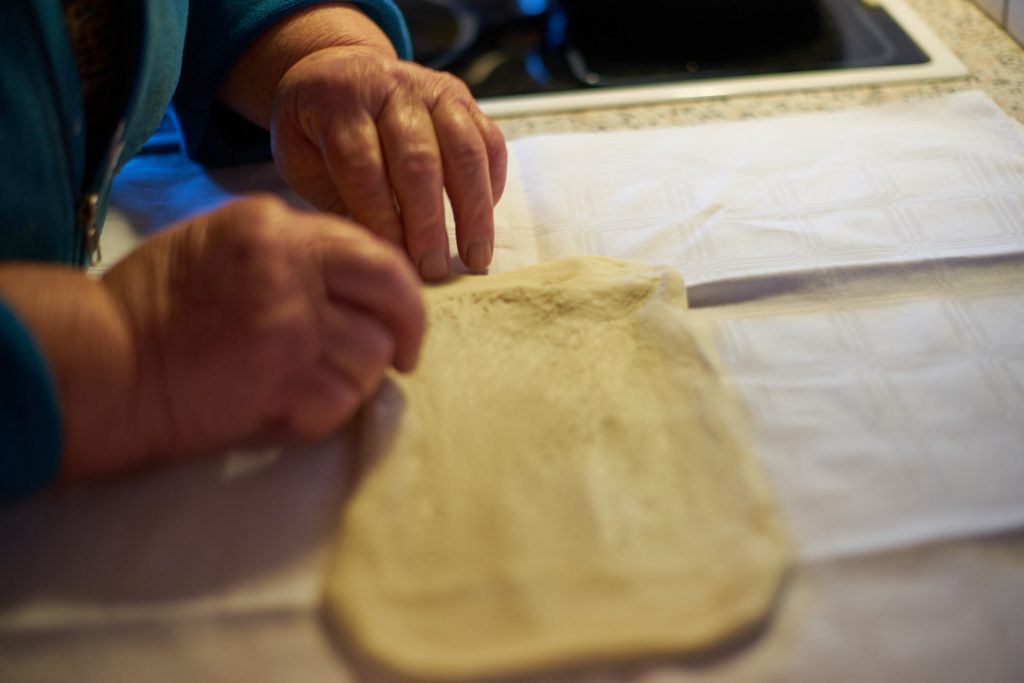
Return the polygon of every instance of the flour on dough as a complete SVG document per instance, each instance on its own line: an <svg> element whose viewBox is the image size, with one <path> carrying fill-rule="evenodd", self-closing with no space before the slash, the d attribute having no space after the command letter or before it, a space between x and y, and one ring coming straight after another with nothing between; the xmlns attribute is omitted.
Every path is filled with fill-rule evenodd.
<svg viewBox="0 0 1024 683"><path fill-rule="evenodd" d="M362 650L389 667L409 675L433 679L464 679L640 655L694 652L713 646L759 622L769 611L790 555L770 493L742 443L737 412L687 321L685 289L678 275L647 266L601 258L576 258L496 276L469 278L429 291L430 330L420 366L412 376L393 376L368 408L362 422L363 452L373 460L343 511L327 593L328 612Z"/></svg>

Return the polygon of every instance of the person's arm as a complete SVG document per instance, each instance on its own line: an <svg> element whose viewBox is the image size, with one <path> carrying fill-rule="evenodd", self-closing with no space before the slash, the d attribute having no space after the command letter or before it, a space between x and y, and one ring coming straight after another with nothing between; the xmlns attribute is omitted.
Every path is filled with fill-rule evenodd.
<svg viewBox="0 0 1024 683"><path fill-rule="evenodd" d="M447 277L449 248L444 216L444 190L448 193L454 214L459 255L472 271L483 272L493 255L493 208L503 192L507 162L504 139L496 125L483 115L465 84L452 76L400 60L383 30L354 5L326 4L304 8L273 24L243 52L220 89L220 99L252 121L271 129L273 154L279 170L292 188L320 209L345 214L406 251L424 279L437 280Z"/></svg>
<svg viewBox="0 0 1024 683"><path fill-rule="evenodd" d="M63 456L55 459L51 451L41 452L34 449L17 454L20 463L60 460L60 468L70 474L76 473L80 455L91 450L118 460L123 452L139 450L138 436L150 429L132 414L137 383L133 342L129 329L115 300L102 284L71 268L53 265L19 265L0 266L0 295L24 326L46 363L46 376L38 377L23 409L35 412L45 408L45 402L40 402L40 382L49 380L57 392L60 419L46 428L58 427L55 442ZM36 441L44 436L37 431L30 438Z"/></svg>
<svg viewBox="0 0 1024 683"><path fill-rule="evenodd" d="M8 406L9 386L0 389L0 434L16 436L29 446L14 460L0 459L3 495L23 493L54 476L54 448L59 448L61 478L109 474L160 460L232 445L259 435L319 437L343 424L375 389L389 365L404 372L414 367L425 326L417 280L399 251L340 218L292 210L276 199L260 198L237 202L173 227L146 242L98 281L65 266L0 265L0 295L16 322L0 320L0 367L10 362L29 380L23 406ZM48 434L11 423L25 414L42 416L34 429L60 431Z"/></svg>
<svg viewBox="0 0 1024 683"><path fill-rule="evenodd" d="M347 3L308 6L273 24L252 43L232 68L219 91L219 97L233 109L261 127L270 129L273 106L278 86L287 71L301 60L321 50L334 47L359 48L388 60L397 61L399 57L393 45L382 29L354 5Z"/></svg>
<svg viewBox="0 0 1024 683"><path fill-rule="evenodd" d="M309 8L342 4L321 0L250 0L243 2L228 0L210 0L206 2L192 2L189 8L180 76L174 98L174 104L185 138L186 148L191 157L204 164L219 165L264 161L270 159L269 138L266 130L252 123L225 105L218 95L233 68L257 39L280 22ZM356 6L382 30L401 59L412 58L411 40L401 12L392 0L355 0L349 4Z"/></svg>

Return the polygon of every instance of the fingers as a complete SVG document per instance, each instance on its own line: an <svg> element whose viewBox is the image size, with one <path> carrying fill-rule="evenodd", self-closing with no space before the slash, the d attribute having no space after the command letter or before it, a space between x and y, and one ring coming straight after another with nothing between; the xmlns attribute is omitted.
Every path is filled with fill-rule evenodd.
<svg viewBox="0 0 1024 683"><path fill-rule="evenodd" d="M285 393L291 396L290 424L295 433L303 437L318 438L348 421L362 403L376 391L389 365L406 372L415 366L424 330L424 317L416 277L398 251L350 229L347 234L357 236L346 243L335 225L334 233L330 234L324 260L328 297L323 303L318 317L321 357L317 366L296 378Z"/></svg>
<svg viewBox="0 0 1024 683"><path fill-rule="evenodd" d="M326 128L323 139L319 141L327 170L341 198L354 220L386 240L400 247L405 246L405 237L386 169L376 124L367 112L361 111L342 117L336 117L334 123Z"/></svg>
<svg viewBox="0 0 1024 683"><path fill-rule="evenodd" d="M354 220L394 244L404 248L423 280L440 281L449 275L449 248L444 209L444 190L452 201L459 255L471 271L482 272L490 263L493 250L493 208L504 189L508 156L500 129L480 111L466 86L454 77L411 64L373 61L364 55L312 62L291 76L278 112L275 159L285 167L285 176L305 196L313 195L319 209L347 208ZM316 169L326 170L329 185L314 180ZM321 158L312 158L302 139L320 150ZM303 114L313 109L318 115Z"/></svg>
<svg viewBox="0 0 1024 683"><path fill-rule="evenodd" d="M415 274L398 251L389 245L372 239L353 230L346 232L336 230L324 235L321 248L321 257L324 281L330 297L365 311L380 321L394 339L393 364L400 371L409 371L415 367L426 325L424 308Z"/></svg>
<svg viewBox="0 0 1024 683"><path fill-rule="evenodd" d="M397 369L405 371L414 368L425 327L425 313L419 290L419 280L398 248L372 235L349 221L329 214L308 212L292 208L273 197L255 197L232 203L208 215L207 221L215 228L202 231L204 247L222 254L210 271L217 272L221 267L236 269L234 277L216 280L225 282L226 298L246 297L251 303L240 315L279 305L291 315L304 306L312 306L323 300L359 310L379 321L395 339L394 362Z"/></svg>
<svg viewBox="0 0 1024 683"><path fill-rule="evenodd" d="M362 403L376 391L394 355L395 342L386 328L370 316L343 305L330 304L324 310L320 321L323 356L318 366L295 378L285 392L293 397L289 411L289 424L297 435L308 438L319 438L348 421Z"/></svg>
<svg viewBox="0 0 1024 683"><path fill-rule="evenodd" d="M463 102L449 100L441 102L434 110L433 120L442 152L444 176L454 214L459 253L463 261L472 272L483 272L490 263L493 250L493 190L488 160L488 149L472 116Z"/></svg>
<svg viewBox="0 0 1024 683"><path fill-rule="evenodd" d="M424 279L430 281L443 280L449 273L447 232L444 221L443 189L447 189L452 204L460 257L471 271L482 273L490 263L493 251L493 207L504 188L507 158L503 136L494 124L484 117L463 85L452 80L452 85L431 104L404 93L396 93L382 111L378 125L390 181L399 204L407 251Z"/></svg>
<svg viewBox="0 0 1024 683"><path fill-rule="evenodd" d="M270 226L258 240L256 249L248 250L301 276L275 276L271 281L279 289L276 304L265 308L261 330L276 337L274 362L268 364L286 376L275 413L286 415L291 429L300 437L319 438L348 420L375 390L390 365L403 372L414 369L425 330L425 314L417 276L400 250L345 220L327 214L307 213L272 203L249 200L251 210L265 213ZM252 235L254 221L249 220L242 235ZM282 350L280 340L289 344Z"/></svg>
<svg viewBox="0 0 1024 683"><path fill-rule="evenodd" d="M449 249L444 217L443 190L444 181L441 152L430 115L422 103L402 93L397 93L387 102L378 121L379 132L391 183L400 208L406 248L410 257L424 280L433 281L443 280L449 273Z"/></svg>
<svg viewBox="0 0 1024 683"><path fill-rule="evenodd" d="M508 155L506 143L503 135L497 125L483 114L474 101L470 107L471 115L486 144L491 184L492 198L495 205L501 198L506 184Z"/></svg>
<svg viewBox="0 0 1024 683"><path fill-rule="evenodd" d="M337 376L331 372L317 372L294 380L284 392L296 398L286 411L287 424L293 434L301 438L314 439L323 437L349 420L357 410L362 400L356 387L347 377Z"/></svg>
<svg viewBox="0 0 1024 683"><path fill-rule="evenodd" d="M376 389L385 371L391 364L395 354L396 340L387 328L371 316L344 305L331 304L324 312L321 322L325 363L333 370L348 381L353 386L361 400L369 397Z"/></svg>

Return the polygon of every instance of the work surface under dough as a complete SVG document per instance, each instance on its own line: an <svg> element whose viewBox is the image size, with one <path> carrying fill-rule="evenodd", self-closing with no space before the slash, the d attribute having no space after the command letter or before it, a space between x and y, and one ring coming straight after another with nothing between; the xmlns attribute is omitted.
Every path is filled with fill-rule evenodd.
<svg viewBox="0 0 1024 683"><path fill-rule="evenodd" d="M457 679L652 654L702 652L745 635L769 614L790 554L770 494L744 447L740 418L689 324L683 280L668 270L597 257L575 258L487 278L469 278L429 291L430 331L420 366L412 376L390 378L362 417L360 450L364 471L343 513L327 595L329 613L358 647L388 667L416 677Z"/></svg>

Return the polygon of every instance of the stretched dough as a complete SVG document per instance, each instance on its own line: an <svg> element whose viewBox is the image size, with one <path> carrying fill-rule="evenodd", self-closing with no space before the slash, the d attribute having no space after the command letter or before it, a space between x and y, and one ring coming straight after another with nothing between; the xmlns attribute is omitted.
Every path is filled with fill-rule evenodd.
<svg viewBox="0 0 1024 683"><path fill-rule="evenodd" d="M412 376L391 379L364 414L362 450L373 461L343 512L327 594L328 611L364 651L394 669L423 679L466 679L555 665L705 649L754 624L768 612L788 559L788 548L767 488L741 444L734 408L687 322L685 290L679 276L642 265L600 258L577 258L486 278L469 278L428 292L431 326L420 367Z"/></svg>

